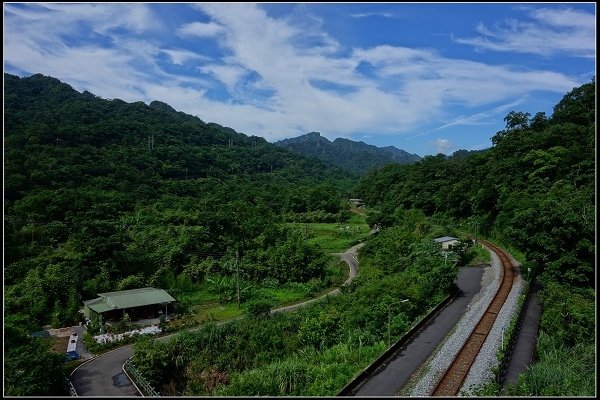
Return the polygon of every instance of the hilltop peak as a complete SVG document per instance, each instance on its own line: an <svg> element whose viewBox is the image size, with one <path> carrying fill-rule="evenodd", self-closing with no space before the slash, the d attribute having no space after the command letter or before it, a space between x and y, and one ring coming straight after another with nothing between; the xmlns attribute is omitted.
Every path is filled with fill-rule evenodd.
<svg viewBox="0 0 600 400"><path fill-rule="evenodd" d="M380 148L376 146L367 144L361 141L355 141L343 138L337 138L332 142L319 133L314 131L297 137L283 140L274 143L275 145L286 148L296 153L307 156L311 156L351 172L359 174L363 174L373 167L378 167L390 163L408 164L420 160L419 156L391 146Z"/></svg>

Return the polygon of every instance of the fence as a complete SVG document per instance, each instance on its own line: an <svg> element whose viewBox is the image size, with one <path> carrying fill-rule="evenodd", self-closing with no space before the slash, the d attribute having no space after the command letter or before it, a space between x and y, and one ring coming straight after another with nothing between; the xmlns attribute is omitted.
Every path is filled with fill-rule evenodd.
<svg viewBox="0 0 600 400"><path fill-rule="evenodd" d="M398 350L409 342L419 331L428 322L444 307L454 298L458 291L458 287L455 286L451 294L449 295L441 302L418 321L398 340L393 344L382 354L374 361L357 375L338 392L337 396L353 396L363 383L375 373L377 369L393 356Z"/></svg>
<svg viewBox="0 0 600 400"><path fill-rule="evenodd" d="M124 370L143 396L154 397L160 397L160 394L151 386L137 369L131 360L130 357L123 366Z"/></svg>
<svg viewBox="0 0 600 400"><path fill-rule="evenodd" d="M71 397L78 397L78 395L72 383L69 379L66 379L70 394Z"/></svg>

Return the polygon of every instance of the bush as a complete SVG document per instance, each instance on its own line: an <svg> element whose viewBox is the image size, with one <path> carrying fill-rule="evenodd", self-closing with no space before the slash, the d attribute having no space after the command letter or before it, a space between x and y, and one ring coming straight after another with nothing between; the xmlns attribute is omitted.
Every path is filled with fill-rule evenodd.
<svg viewBox="0 0 600 400"><path fill-rule="evenodd" d="M273 304L271 300L260 299L262 300L255 300L247 303L246 306L247 311L250 316L256 318L268 318L270 315L270 311Z"/></svg>
<svg viewBox="0 0 600 400"><path fill-rule="evenodd" d="M506 394L510 396L594 396L596 380L594 372L596 366L595 361L596 348L594 344L578 344L570 349L564 346L557 337L541 332L538 339L537 350L539 357L539 361L531 365L527 372L519 376L517 383L507 386Z"/></svg>

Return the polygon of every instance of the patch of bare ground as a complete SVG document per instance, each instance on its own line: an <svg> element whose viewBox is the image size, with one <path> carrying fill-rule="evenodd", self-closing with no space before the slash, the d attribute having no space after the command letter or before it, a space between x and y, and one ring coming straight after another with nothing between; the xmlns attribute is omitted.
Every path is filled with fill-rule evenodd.
<svg viewBox="0 0 600 400"><path fill-rule="evenodd" d="M51 345L52 351L56 352L57 353L65 353L67 350L68 345L69 341L69 336L63 336L59 337L55 336L51 336Z"/></svg>

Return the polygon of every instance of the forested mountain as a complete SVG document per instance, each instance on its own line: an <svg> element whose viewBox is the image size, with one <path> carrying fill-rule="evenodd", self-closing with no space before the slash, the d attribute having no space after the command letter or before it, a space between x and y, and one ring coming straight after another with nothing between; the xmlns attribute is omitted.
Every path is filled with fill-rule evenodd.
<svg viewBox="0 0 600 400"><path fill-rule="evenodd" d="M4 267L5 313L26 315L34 325L73 323L82 300L93 298L100 292L144 285L164 286L164 281L189 269L198 277L207 260L217 260L216 271L226 267L223 260L240 250L245 256L243 278L261 281L269 273L271 278L305 281L322 273L321 253L300 243L298 237L277 222L290 221L339 221L348 217L347 192L352 182L348 173L273 145L258 137L244 135L233 130L174 110L166 104L156 101L149 104L102 99L88 92L80 93L56 79L38 74L25 78L4 74L4 211L5 262ZM303 270L276 260L278 245L285 247L290 257L295 251L305 259Z"/></svg>
<svg viewBox="0 0 600 400"><path fill-rule="evenodd" d="M536 355L538 362L510 393L516 395L588 395L593 392L595 381L593 356L596 351L595 342L596 257L595 136L596 85L594 80L570 91L556 105L552 116L511 111L505 118L506 128L492 136L493 147L479 153L429 156L411 165L388 165L371 172L361 180L359 191L367 205L379 211L371 216L371 223L379 223L383 226L395 226L406 209L417 208L429 215L441 216L462 224L471 232L489 235L523 253L528 262L520 268L524 272L530 267L542 288L540 294L543 312Z"/></svg>
<svg viewBox="0 0 600 400"><path fill-rule="evenodd" d="M372 168L382 166L389 163L408 164L415 162L421 159L418 155L409 153L405 151L392 146L384 147L378 147L371 145L342 138L338 138L331 142L326 138L321 136L319 132L311 132L295 138L285 139L274 143L275 145L286 148L296 153L317 158L331 165L337 166L358 175L362 175Z"/></svg>

